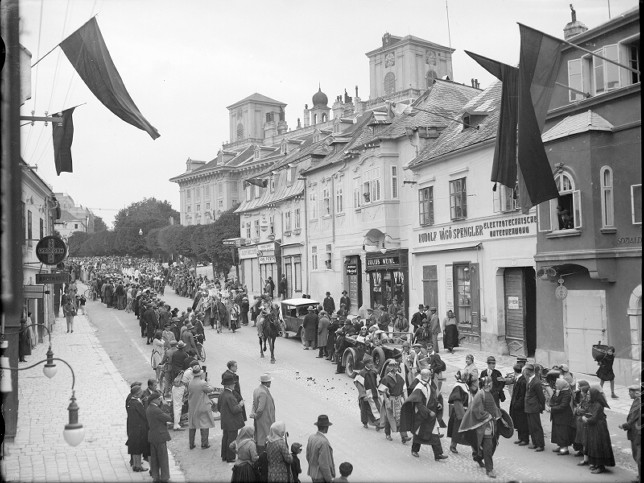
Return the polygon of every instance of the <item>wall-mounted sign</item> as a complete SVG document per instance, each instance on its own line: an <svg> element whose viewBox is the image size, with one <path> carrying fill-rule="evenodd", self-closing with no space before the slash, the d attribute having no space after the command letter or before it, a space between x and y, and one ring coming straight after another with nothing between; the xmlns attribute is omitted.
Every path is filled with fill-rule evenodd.
<svg viewBox="0 0 644 483"><path fill-rule="evenodd" d="M422 245L442 245L462 240L470 241L483 240L488 240L518 236L531 234L536 235L536 221L537 217L534 215L526 215L489 221L478 223L450 225L424 232L418 233L418 243Z"/></svg>
<svg viewBox="0 0 644 483"><path fill-rule="evenodd" d="M517 296L508 296L507 299L507 308L510 309L520 309L519 302L519 297Z"/></svg>
<svg viewBox="0 0 644 483"><path fill-rule="evenodd" d="M271 264L276 263L276 257L274 256L258 256L259 264Z"/></svg>
<svg viewBox="0 0 644 483"><path fill-rule="evenodd" d="M366 262L368 267L381 267L385 268L386 267L400 264L399 258L397 255L392 257L371 258L367 258Z"/></svg>
<svg viewBox="0 0 644 483"><path fill-rule="evenodd" d="M247 248L241 248L238 250L239 254L239 259L241 260L242 259L257 258L257 254L258 252L257 247L249 247Z"/></svg>
<svg viewBox="0 0 644 483"><path fill-rule="evenodd" d="M36 284L61 284L70 283L71 277L70 272L63 272L61 273L50 273L36 274Z"/></svg>
<svg viewBox="0 0 644 483"><path fill-rule="evenodd" d="M346 274L349 275L358 275L357 264L347 264L346 267Z"/></svg>
<svg viewBox="0 0 644 483"><path fill-rule="evenodd" d="M36 247L36 256L41 263L48 265L56 265L64 260L67 253L67 246L63 240L54 236L46 236L39 241Z"/></svg>

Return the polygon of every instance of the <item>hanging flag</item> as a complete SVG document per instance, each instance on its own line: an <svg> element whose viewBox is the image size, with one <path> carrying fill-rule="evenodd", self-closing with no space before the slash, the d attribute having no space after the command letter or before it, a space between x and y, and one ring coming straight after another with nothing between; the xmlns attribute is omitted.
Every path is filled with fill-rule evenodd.
<svg viewBox="0 0 644 483"><path fill-rule="evenodd" d="M468 51L464 51L489 72L502 82L501 102L494 157L491 176L491 182L499 183L514 190L517 180L517 148L518 98L518 89L519 69L508 65Z"/></svg>
<svg viewBox="0 0 644 483"><path fill-rule="evenodd" d="M111 57L97 23L96 18L92 18L60 44L63 51L84 82L92 92L107 108L124 121L136 127L145 131L154 139L159 138L159 133L143 116L128 93Z"/></svg>
<svg viewBox="0 0 644 483"><path fill-rule="evenodd" d="M55 167L58 176L63 172L73 172L71 149L73 138L74 129L72 115L75 108L74 107L55 114L55 117L62 117L62 122L52 122L53 143Z"/></svg>
<svg viewBox="0 0 644 483"><path fill-rule="evenodd" d="M525 213L531 207L548 200L557 198L559 195L541 137L555 82L561 60L561 49L564 43L526 26L519 24L521 37L519 72L518 161L525 186L524 190L519 189L520 206Z"/></svg>
<svg viewBox="0 0 644 483"><path fill-rule="evenodd" d="M268 183L268 179L255 178L252 178L245 180L249 184L261 187L267 187Z"/></svg>

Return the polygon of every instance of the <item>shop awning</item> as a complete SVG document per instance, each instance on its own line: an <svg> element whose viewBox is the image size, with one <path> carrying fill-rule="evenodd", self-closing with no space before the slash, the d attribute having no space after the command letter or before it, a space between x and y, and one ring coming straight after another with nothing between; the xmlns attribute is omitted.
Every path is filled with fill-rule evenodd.
<svg viewBox="0 0 644 483"><path fill-rule="evenodd" d="M410 250L413 255L417 255L428 253L433 253L455 251L478 250L476 249L482 248L482 243L476 243L478 244L456 245L442 246L428 247L424 247Z"/></svg>

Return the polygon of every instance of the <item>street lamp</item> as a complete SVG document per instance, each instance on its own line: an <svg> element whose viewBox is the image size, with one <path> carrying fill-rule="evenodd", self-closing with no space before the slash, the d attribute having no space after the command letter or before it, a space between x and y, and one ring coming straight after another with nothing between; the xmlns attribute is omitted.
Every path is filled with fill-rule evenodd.
<svg viewBox="0 0 644 483"><path fill-rule="evenodd" d="M143 236L143 230L140 228L138 232L139 236Z"/></svg>
<svg viewBox="0 0 644 483"><path fill-rule="evenodd" d="M85 433L83 425L78 422L78 416L79 408L76 402L75 393L75 374L70 364L63 359L54 357L51 345L51 333L45 324L32 324L35 326L40 326L45 328L48 332L50 345L46 354L46 358L29 366L20 368L10 366L9 358L4 354L8 347L8 341L4 340L4 332L0 335L3 339L0 343L0 349L3 354L0 359L0 368L2 372L2 377L0 383L0 392L4 393L8 393L12 392L11 371L19 371L31 369L41 364L45 363L43 370L44 375L49 378L53 378L58 370L54 361L60 361L69 367L72 375L72 393L68 407L69 421L65 426L63 433L63 437L69 445L74 447L79 445L83 441ZM19 329L18 333L28 329L27 327Z"/></svg>

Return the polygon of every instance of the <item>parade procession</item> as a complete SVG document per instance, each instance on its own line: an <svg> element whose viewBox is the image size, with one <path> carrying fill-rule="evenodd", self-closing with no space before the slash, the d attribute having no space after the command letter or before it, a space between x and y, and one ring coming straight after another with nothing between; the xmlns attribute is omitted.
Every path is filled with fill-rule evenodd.
<svg viewBox="0 0 644 483"><path fill-rule="evenodd" d="M2 321L0 333L0 393L2 397L1 480L9 482L470 482L641 482L642 309L641 298L641 87L639 6L632 0L590 0L580 3L491 1L302 3L293 1L173 2L166 0L6 0L0 5L2 40Z"/></svg>

